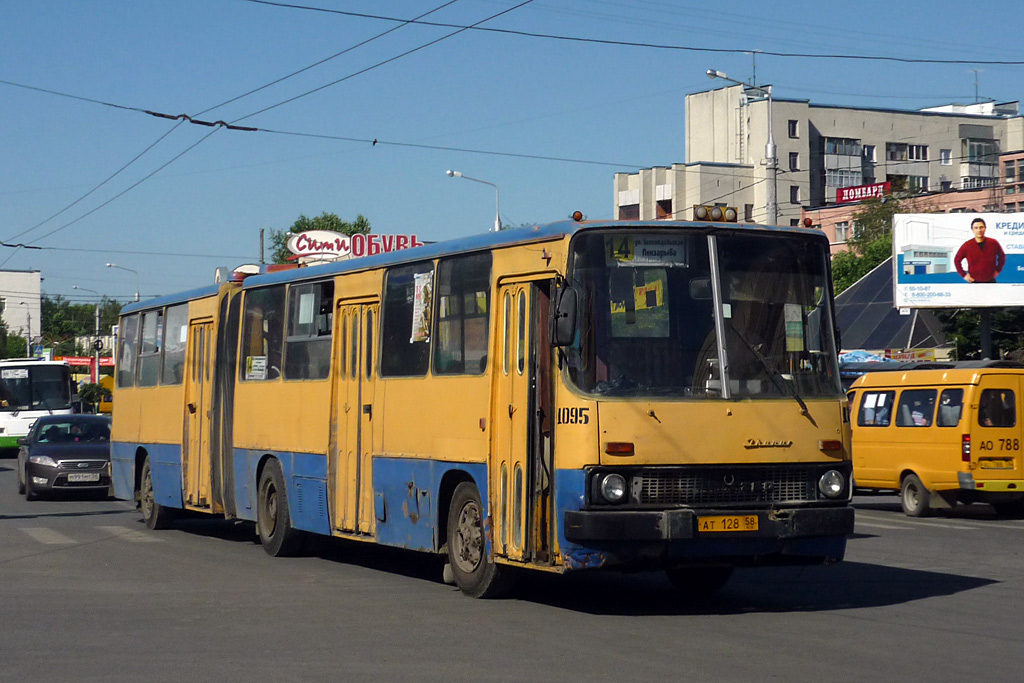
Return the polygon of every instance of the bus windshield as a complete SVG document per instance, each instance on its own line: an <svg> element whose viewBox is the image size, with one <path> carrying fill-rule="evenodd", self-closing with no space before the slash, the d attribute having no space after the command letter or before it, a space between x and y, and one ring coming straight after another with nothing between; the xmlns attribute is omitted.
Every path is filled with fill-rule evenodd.
<svg viewBox="0 0 1024 683"><path fill-rule="evenodd" d="M9 412L27 410L68 410L71 406L70 381L69 367L62 365L9 365L5 364L0 370L0 411Z"/></svg>
<svg viewBox="0 0 1024 683"><path fill-rule="evenodd" d="M578 334L566 353L569 378L580 390L589 394L630 397L761 398L838 396L841 392L835 350L827 255L820 241L792 234L757 234L661 233L584 233L573 241L569 279L579 294Z"/></svg>

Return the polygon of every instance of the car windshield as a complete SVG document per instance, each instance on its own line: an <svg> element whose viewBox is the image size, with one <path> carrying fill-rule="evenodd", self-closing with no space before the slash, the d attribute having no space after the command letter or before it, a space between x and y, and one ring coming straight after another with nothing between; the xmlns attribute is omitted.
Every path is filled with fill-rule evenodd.
<svg viewBox="0 0 1024 683"><path fill-rule="evenodd" d="M5 366L0 369L0 411L41 410L64 410L70 408L71 404L69 370L67 366L59 365L26 365L24 366Z"/></svg>
<svg viewBox="0 0 1024 683"><path fill-rule="evenodd" d="M37 439L38 443L105 442L109 442L110 426L106 421L71 421L49 422L40 426Z"/></svg>
<svg viewBox="0 0 1024 683"><path fill-rule="evenodd" d="M835 356L827 255L820 241L792 233L759 234L752 231L732 234L653 232L583 233L573 241L570 281L579 293L578 335L565 354L570 380L585 393L613 396L666 396L696 398L760 398L838 396L841 390ZM722 304L716 309L716 293Z"/></svg>

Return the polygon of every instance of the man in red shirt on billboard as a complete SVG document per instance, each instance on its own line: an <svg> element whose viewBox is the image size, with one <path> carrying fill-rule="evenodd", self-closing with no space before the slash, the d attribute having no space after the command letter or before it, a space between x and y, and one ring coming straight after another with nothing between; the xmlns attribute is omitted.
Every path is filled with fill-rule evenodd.
<svg viewBox="0 0 1024 683"><path fill-rule="evenodd" d="M954 263L958 273L968 282L975 283L994 283L997 276L1006 263L1006 256L1000 244L993 238L985 238L986 225L984 220L979 217L972 220L971 227L974 237L963 244L957 252L954 258ZM966 271L962 263L965 258L967 262Z"/></svg>

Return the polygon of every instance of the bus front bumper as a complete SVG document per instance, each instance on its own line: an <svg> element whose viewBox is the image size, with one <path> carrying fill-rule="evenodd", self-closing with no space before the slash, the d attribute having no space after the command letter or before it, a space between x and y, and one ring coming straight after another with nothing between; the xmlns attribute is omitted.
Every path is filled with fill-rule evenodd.
<svg viewBox="0 0 1024 683"><path fill-rule="evenodd" d="M766 510L704 510L683 509L650 511L644 510L603 510L567 511L564 516L564 535L567 540L580 544L599 542L643 541L670 541L709 538L735 539L748 538L794 539L803 538L846 536L854 531L854 508L845 506L824 508L797 508ZM698 518L749 516L758 517L757 531L698 532Z"/></svg>

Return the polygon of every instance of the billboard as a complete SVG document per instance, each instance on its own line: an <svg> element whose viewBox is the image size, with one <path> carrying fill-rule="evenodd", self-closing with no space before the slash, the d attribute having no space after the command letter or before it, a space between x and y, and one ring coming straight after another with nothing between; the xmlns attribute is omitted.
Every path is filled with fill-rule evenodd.
<svg viewBox="0 0 1024 683"><path fill-rule="evenodd" d="M953 214L898 214L894 216L893 232L894 304L896 308L980 307L1024 306L1024 213L957 213Z"/></svg>

